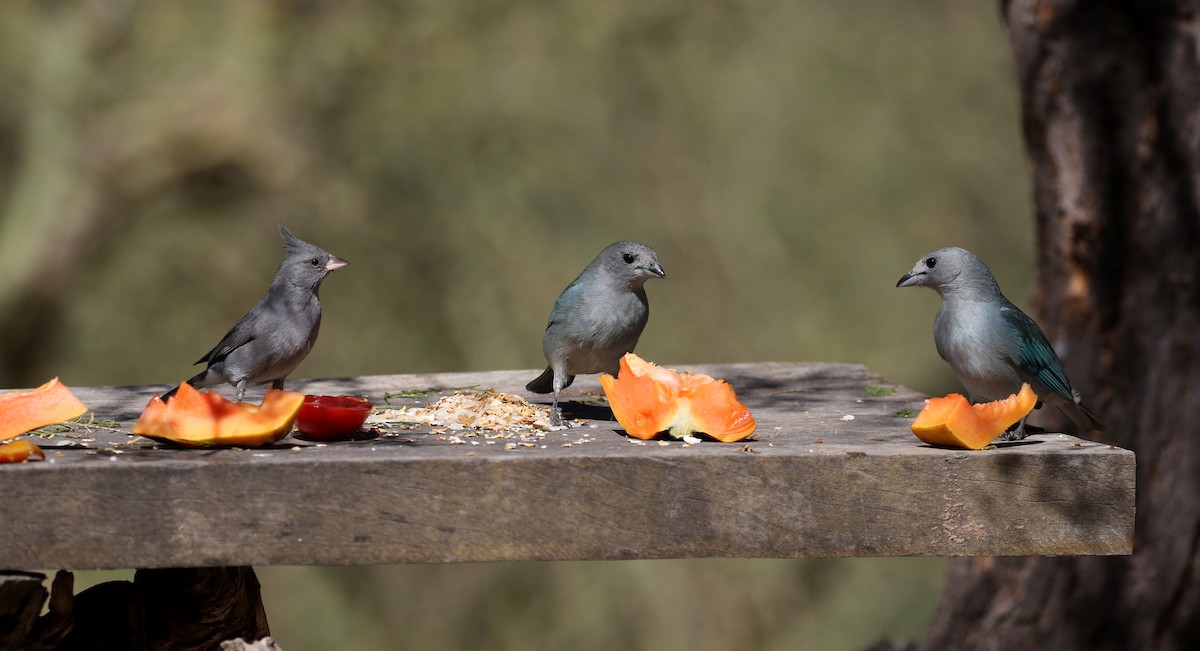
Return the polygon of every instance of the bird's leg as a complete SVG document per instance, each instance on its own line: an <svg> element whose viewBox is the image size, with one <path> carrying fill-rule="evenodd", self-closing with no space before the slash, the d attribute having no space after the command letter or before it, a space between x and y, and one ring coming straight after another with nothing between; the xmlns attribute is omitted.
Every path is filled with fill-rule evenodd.
<svg viewBox="0 0 1200 651"><path fill-rule="evenodd" d="M1003 439L1007 441L1015 441L1022 440L1027 437L1026 428L1026 421L1028 417L1028 414L1020 420L1015 428L1005 432L1002 436Z"/></svg>
<svg viewBox="0 0 1200 651"><path fill-rule="evenodd" d="M551 416L550 423L552 427L561 427L564 425L558 404L560 392L559 383L556 379L551 409Z"/></svg>
<svg viewBox="0 0 1200 651"><path fill-rule="evenodd" d="M234 384L235 390L235 402L241 402L243 396L245 391L246 383L246 379L244 378L239 380Z"/></svg>
<svg viewBox="0 0 1200 651"><path fill-rule="evenodd" d="M271 386L273 389L282 390L284 389L284 383L286 378L280 378L272 381Z"/></svg>
<svg viewBox="0 0 1200 651"><path fill-rule="evenodd" d="M571 383L572 376L568 376L563 373L556 367L553 373L553 398L551 408L551 416L550 423L551 427L561 427L565 426L559 406L560 395L563 388Z"/></svg>
<svg viewBox="0 0 1200 651"><path fill-rule="evenodd" d="M1032 433L1043 433L1045 430L1039 426L1027 425L1027 419L1033 413L1031 409L1031 412L1027 414L1014 426L1009 428L1002 437L1005 441L1015 441L1022 440ZM1034 411L1042 408L1042 401L1038 400L1034 407Z"/></svg>

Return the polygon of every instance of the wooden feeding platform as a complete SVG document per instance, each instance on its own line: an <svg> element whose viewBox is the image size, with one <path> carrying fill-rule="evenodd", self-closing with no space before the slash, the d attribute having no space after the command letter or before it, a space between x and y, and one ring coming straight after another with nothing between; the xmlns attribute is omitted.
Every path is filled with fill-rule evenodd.
<svg viewBox="0 0 1200 651"><path fill-rule="evenodd" d="M166 387L78 387L73 390L109 427L87 427L41 440L47 461L0 466L0 567L53 569L134 568L234 568L257 565L337 565L581 559L1130 554L1133 539L1135 459L1130 451L1061 434L1043 434L978 452L933 448L918 441L908 428L924 396L888 382L859 364L761 363L684 367L728 380L755 415L758 439L736 443L635 440L624 435L608 410L595 377L580 377L567 392L566 415L586 422L563 431L497 433L424 427L381 426L353 440L320 444L290 436L272 447L253 449L181 449L127 434L150 396ZM490 388L547 403L522 388L537 371L378 376L291 382L287 388L308 393L365 395L378 405L423 406L459 388Z"/></svg>

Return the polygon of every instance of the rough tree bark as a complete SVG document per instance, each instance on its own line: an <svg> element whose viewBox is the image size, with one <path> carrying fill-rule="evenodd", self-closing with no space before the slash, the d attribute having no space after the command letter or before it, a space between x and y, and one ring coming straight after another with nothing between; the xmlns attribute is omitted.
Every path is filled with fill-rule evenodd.
<svg viewBox="0 0 1200 651"><path fill-rule="evenodd" d="M924 646L928 649L1200 649L1200 432L1200 202L1200 13L1197 2L1103 2L1095 0L1009 0L1002 3L1017 66L1026 142L1033 175L1040 271L1036 307L1041 325L1064 356L1068 375L1109 426L1098 438L1137 452L1138 485L1135 551L1131 557L973 559L956 561L939 611Z"/></svg>

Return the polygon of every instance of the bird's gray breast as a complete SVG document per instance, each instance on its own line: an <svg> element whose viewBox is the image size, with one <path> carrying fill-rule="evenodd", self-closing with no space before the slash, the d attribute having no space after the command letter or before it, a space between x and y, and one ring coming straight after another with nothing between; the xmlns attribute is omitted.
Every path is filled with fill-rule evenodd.
<svg viewBox="0 0 1200 651"><path fill-rule="evenodd" d="M571 310L556 320L548 329L543 343L547 358L564 360L567 373L573 375L607 372L615 373L620 355L633 350L648 319L648 306L644 293L625 290L618 292L593 292L574 303Z"/></svg>
<svg viewBox="0 0 1200 651"><path fill-rule="evenodd" d="M1012 363L1012 352L1017 344L1014 330L1006 324L996 306L984 301L948 300L943 301L934 322L934 339L939 354L951 367L973 401L990 401L1006 397L1019 390L1022 381Z"/></svg>

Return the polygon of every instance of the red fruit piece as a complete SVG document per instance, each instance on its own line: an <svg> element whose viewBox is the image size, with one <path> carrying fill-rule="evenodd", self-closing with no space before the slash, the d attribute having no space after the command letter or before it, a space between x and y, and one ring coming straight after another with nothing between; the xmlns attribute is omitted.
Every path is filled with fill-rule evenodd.
<svg viewBox="0 0 1200 651"><path fill-rule="evenodd" d="M372 403L365 398L350 396L322 396L306 395L297 422L297 428L306 438L320 440L331 440L348 437L359 430L373 409Z"/></svg>

